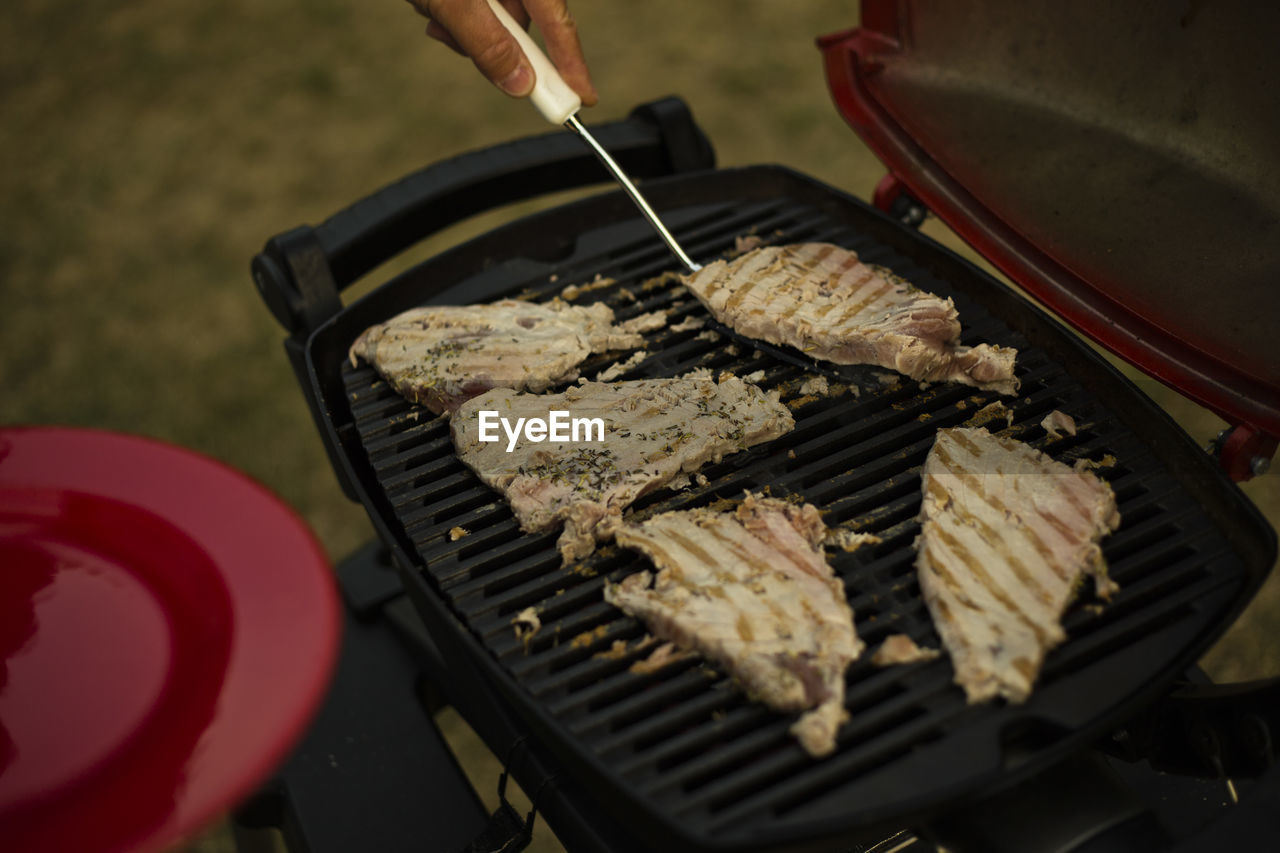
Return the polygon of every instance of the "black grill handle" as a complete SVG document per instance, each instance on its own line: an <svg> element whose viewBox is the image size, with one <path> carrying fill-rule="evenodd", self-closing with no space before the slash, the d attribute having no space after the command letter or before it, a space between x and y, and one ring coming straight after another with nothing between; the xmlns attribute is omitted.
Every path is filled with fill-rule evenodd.
<svg viewBox="0 0 1280 853"><path fill-rule="evenodd" d="M342 308L338 293L380 264L433 233L480 212L547 193L612 180L581 140L566 131L522 139L465 154L421 169L338 212L317 227L303 226L273 237L253 260L252 271L257 288L272 312L288 331L306 334ZM637 106L627 119L591 128L599 141L632 176L649 178L714 167L714 151L683 100L672 97Z"/></svg>

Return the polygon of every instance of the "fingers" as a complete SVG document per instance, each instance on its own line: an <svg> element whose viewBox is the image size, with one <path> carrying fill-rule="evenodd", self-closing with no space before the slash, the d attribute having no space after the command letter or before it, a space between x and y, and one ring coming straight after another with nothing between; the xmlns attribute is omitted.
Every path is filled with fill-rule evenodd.
<svg viewBox="0 0 1280 853"><path fill-rule="evenodd" d="M484 0L410 0L414 8L431 19L427 33L470 57L482 74L507 94L517 97L527 96L534 86L534 73L518 44L502 25ZM522 10L517 17L518 22L524 16Z"/></svg>
<svg viewBox="0 0 1280 853"><path fill-rule="evenodd" d="M430 20L427 27L426 34L431 38L445 45L458 54L465 57L467 54L453 37L438 21ZM501 0L502 4L522 27L527 29L530 20L519 0ZM426 12L420 9L419 11L425 16ZM411 4L416 0L410 0Z"/></svg>
<svg viewBox="0 0 1280 853"><path fill-rule="evenodd" d="M566 0L523 0L529 16L542 34L548 55L567 84L579 95L586 106L594 106L598 101L598 96L591 80L580 42L576 24L566 5Z"/></svg>
<svg viewBox="0 0 1280 853"><path fill-rule="evenodd" d="M416 10L429 19L427 35L463 55L470 57L483 75L508 94L519 97L529 94L534 84L534 74L515 39L504 29L485 0L407 0ZM531 19L542 33L548 55L568 85L579 95L584 105L591 106L598 102L598 96L591 82L574 21L564 0L500 0L520 26L527 27Z"/></svg>
<svg viewBox="0 0 1280 853"><path fill-rule="evenodd" d="M467 55L449 33L437 21L429 21L427 26L426 33L429 37L442 43L461 56Z"/></svg>

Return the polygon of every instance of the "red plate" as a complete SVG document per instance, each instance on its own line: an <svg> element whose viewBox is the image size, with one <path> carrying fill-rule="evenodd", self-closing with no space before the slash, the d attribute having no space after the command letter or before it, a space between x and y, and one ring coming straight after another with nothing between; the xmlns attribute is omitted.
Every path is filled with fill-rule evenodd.
<svg viewBox="0 0 1280 853"><path fill-rule="evenodd" d="M339 610L329 565L303 521L264 488L224 465L189 451L138 437L63 428L0 429L0 850L157 850L179 843L248 794L286 757L323 697L339 645Z"/></svg>

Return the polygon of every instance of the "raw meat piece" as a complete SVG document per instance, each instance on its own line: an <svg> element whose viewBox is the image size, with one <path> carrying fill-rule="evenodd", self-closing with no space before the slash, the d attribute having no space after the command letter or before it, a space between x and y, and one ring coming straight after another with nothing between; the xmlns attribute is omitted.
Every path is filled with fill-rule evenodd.
<svg viewBox="0 0 1280 853"><path fill-rule="evenodd" d="M635 662L629 667L629 671L638 675L646 675L651 674L693 655L694 652L679 649L672 641L660 644L646 659Z"/></svg>
<svg viewBox="0 0 1280 853"><path fill-rule="evenodd" d="M1093 575L1098 595L1106 597L1119 588L1107 578L1100 540L1119 526L1120 518L1112 489L1093 474L1067 466L1016 440L992 435L984 428L941 429L923 468L922 530L917 542L917 565L921 589L939 634L953 661L957 681L972 704L1001 696L1015 703L1027 700L1048 650L1066 640L1060 619L1084 576Z"/></svg>
<svg viewBox="0 0 1280 853"><path fill-rule="evenodd" d="M830 393L830 388L828 380L825 376L818 375L806 378L799 388L799 394L806 395L825 396Z"/></svg>
<svg viewBox="0 0 1280 853"><path fill-rule="evenodd" d="M778 395L724 374L718 382L704 369L681 378L640 380L609 383L587 382L557 394L536 395L495 388L463 404L450 422L457 455L488 485L504 494L525 531L541 531L565 524L558 545L566 564L590 554L597 541L607 540L621 521L621 512L642 495L723 456L776 438L791 430L795 423L788 409L778 402ZM574 419L602 419L605 424L604 441L523 442L507 453L507 435L495 442L479 441L480 411L491 410L514 423L516 418L548 418L552 410L568 411Z"/></svg>
<svg viewBox="0 0 1280 853"><path fill-rule="evenodd" d="M845 528L835 528L828 531L825 545L838 547L847 552L852 552L865 545L881 544L882 540L878 535L863 532L859 532Z"/></svg>
<svg viewBox="0 0 1280 853"><path fill-rule="evenodd" d="M685 277L686 284L717 320L747 336L796 348L817 359L843 364L868 364L891 368L918 380L959 382L1008 394L1016 393L1018 382L1014 375L1015 349L984 344L973 347L959 346L960 326L952 300L926 293L883 269L861 263L855 253L832 244L810 243L760 248L728 261L720 259Z"/></svg>
<svg viewBox="0 0 1280 853"><path fill-rule="evenodd" d="M844 588L825 560L822 544L826 531L816 508L749 494L734 513L703 509L666 513L637 524L624 524L615 535L619 543L647 554L659 571L638 573L605 588L606 600L645 622L652 634L698 652L725 668L751 697L781 712L804 712L790 729L805 750L816 758L835 750L837 730L847 717L844 707L844 671L862 650Z"/></svg>
<svg viewBox="0 0 1280 853"><path fill-rule="evenodd" d="M438 413L454 411L462 402L495 386L537 392L577 378L577 366L593 353L638 348L644 343L641 333L663 323L663 315L645 315L615 326L613 311L603 304L576 307L556 299L546 303L505 300L489 304L460 306L432 306L412 309L364 331L349 349L353 365L358 357L368 362L399 394Z"/></svg>
<svg viewBox="0 0 1280 853"><path fill-rule="evenodd" d="M600 372L597 376L597 381L604 382L611 382L640 364L648 357L649 353L645 350L639 350L625 360L617 362Z"/></svg>
<svg viewBox="0 0 1280 853"><path fill-rule="evenodd" d="M935 659L942 653L936 649L919 647L908 635L899 633L887 636L880 646L873 654L871 658L871 664L878 666L886 666L913 663Z"/></svg>
<svg viewBox="0 0 1280 853"><path fill-rule="evenodd" d="M1042 419L1041 425L1050 438L1059 438L1063 434L1075 436L1077 431L1074 419L1070 416L1058 410L1053 410Z"/></svg>
<svg viewBox="0 0 1280 853"><path fill-rule="evenodd" d="M530 638L541 629L541 621L536 609L532 607L526 607L517 614L511 621L518 638Z"/></svg>

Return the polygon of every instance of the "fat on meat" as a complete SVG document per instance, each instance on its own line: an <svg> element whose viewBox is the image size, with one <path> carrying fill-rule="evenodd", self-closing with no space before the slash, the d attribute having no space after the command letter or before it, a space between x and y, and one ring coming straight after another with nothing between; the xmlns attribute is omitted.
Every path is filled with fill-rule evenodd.
<svg viewBox="0 0 1280 853"><path fill-rule="evenodd" d="M748 494L733 513L702 509L664 513L644 521L621 525L616 535L617 543L648 555L658 572L641 571L605 588L606 600L645 623L653 635L700 653L725 669L750 697L779 712L801 713L790 730L810 756L822 757L834 751L839 727L848 718L844 706L846 668L863 650L844 587L825 559L822 546L826 530L816 507Z"/></svg>
<svg viewBox="0 0 1280 853"><path fill-rule="evenodd" d="M1066 639L1060 620L1084 577L1092 575L1098 595L1108 597L1118 588L1108 577L1100 541L1119 526L1120 517L1112 488L1092 473L1067 466L1015 439L993 435L983 428L941 429L923 467L922 529L917 541L917 568L922 593L955 670L955 679L973 704L1000 696L1015 704L1027 700L1048 651Z"/></svg>
<svg viewBox="0 0 1280 853"><path fill-rule="evenodd" d="M935 649L919 647L909 635L896 633L886 637L871 657L872 664L880 667L915 663L932 660L940 656L941 652Z"/></svg>
<svg viewBox="0 0 1280 853"><path fill-rule="evenodd" d="M961 328L953 302L921 290L884 269L861 262L854 252L826 242L761 247L729 260L718 260L685 277L685 283L716 319L748 337L794 347L814 358L840 364L865 364L889 368L921 381L953 381L1012 395L1017 389L1014 349L985 343L970 347L959 344Z"/></svg>

